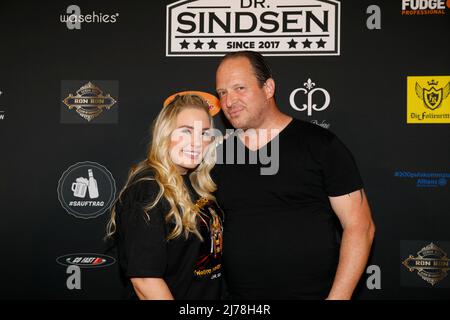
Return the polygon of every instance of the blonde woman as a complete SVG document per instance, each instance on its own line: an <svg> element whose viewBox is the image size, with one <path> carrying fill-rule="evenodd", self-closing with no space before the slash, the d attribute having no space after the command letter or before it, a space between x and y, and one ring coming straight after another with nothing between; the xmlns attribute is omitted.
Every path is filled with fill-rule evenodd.
<svg viewBox="0 0 450 320"><path fill-rule="evenodd" d="M222 233L223 213L216 204L213 194L216 187L210 176L210 171L214 165L215 155L213 122L206 101L197 95L186 94L177 96L160 113L153 124L152 138L146 158L131 169L127 181L113 207L108 227L108 236L113 239L118 249L118 258L121 271L127 285L130 298L166 300L173 299L220 299L221 279Z"/></svg>

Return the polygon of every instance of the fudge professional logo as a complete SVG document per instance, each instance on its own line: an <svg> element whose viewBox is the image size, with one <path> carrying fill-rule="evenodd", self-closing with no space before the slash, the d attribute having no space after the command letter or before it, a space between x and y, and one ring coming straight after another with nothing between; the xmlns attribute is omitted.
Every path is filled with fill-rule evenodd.
<svg viewBox="0 0 450 320"><path fill-rule="evenodd" d="M420 123L433 124L437 124L450 123L450 100L449 96L450 92L450 76L409 76L407 79L407 123L420 124Z"/></svg>
<svg viewBox="0 0 450 320"><path fill-rule="evenodd" d="M434 286L448 276L446 275L450 269L450 260L447 256L447 253L434 243L433 242L421 248L417 253L417 255L409 254L407 258L402 261L402 265L411 273L417 273L418 276L432 286ZM405 245L403 243L402 250L405 250Z"/></svg>
<svg viewBox="0 0 450 320"><path fill-rule="evenodd" d="M427 15L444 15L449 12L450 4L450 0L401 0L402 7L401 14L406 16Z"/></svg>
<svg viewBox="0 0 450 320"><path fill-rule="evenodd" d="M322 111L326 109L330 104L330 95L327 90L316 86L316 83L309 79L303 84L303 87L294 89L291 93L289 99L291 107L295 110L301 112L306 111L308 116L312 116L312 111Z"/></svg>
<svg viewBox="0 0 450 320"><path fill-rule="evenodd" d="M78 88L79 84L84 82L77 81L63 80L61 86L62 101L61 122L66 123L83 123L90 122L98 117L106 110L97 123L117 123L118 113L117 109L118 109L117 99L118 93L118 81L94 81L99 84L97 85L90 81ZM108 94L104 93L100 87L108 89ZM70 91L78 87L74 95ZM110 110L113 106L114 108Z"/></svg>
<svg viewBox="0 0 450 320"><path fill-rule="evenodd" d="M56 260L57 263L64 266L68 266L75 265L81 268L100 268L110 266L115 263L115 259L112 257L106 255L94 253L78 253L76 254L69 254L62 256L58 257Z"/></svg>
<svg viewBox="0 0 450 320"><path fill-rule="evenodd" d="M98 163L86 161L74 164L67 169L62 175L58 183L57 191L59 200L64 209L70 214L78 218L88 219L97 217L107 212L113 203L116 192L116 186L115 181L110 171Z"/></svg>
<svg viewBox="0 0 450 320"><path fill-rule="evenodd" d="M340 54L340 2L333 0L222 0L181 0L168 5L166 11L166 56L220 56L230 52L244 50L254 50L266 55L275 55L284 56L289 55L332 56Z"/></svg>
<svg viewBox="0 0 450 320"><path fill-rule="evenodd" d="M97 13L94 11L89 14L81 14L81 8L77 5L69 5L66 10L66 14L60 14L60 22L65 23L67 28L70 30L80 30L82 23L116 23L119 17L119 13L111 14Z"/></svg>

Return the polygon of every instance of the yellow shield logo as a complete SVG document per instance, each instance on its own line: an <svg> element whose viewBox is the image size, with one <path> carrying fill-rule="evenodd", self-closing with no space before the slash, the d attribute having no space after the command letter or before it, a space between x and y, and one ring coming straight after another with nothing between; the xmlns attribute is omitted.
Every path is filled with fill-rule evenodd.
<svg viewBox="0 0 450 320"><path fill-rule="evenodd" d="M441 87L438 91L433 87L429 88L431 89L424 89L423 92L423 100L425 104L429 109L433 110L437 108L441 105L443 98L443 90Z"/></svg>

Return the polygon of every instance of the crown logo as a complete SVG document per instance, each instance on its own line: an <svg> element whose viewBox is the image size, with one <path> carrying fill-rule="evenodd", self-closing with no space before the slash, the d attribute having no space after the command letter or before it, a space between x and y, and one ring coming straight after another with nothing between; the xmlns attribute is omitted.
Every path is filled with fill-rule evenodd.
<svg viewBox="0 0 450 320"><path fill-rule="evenodd" d="M437 86L438 85L438 81L435 81L433 78L432 80L427 82L429 84L427 85L433 86Z"/></svg>

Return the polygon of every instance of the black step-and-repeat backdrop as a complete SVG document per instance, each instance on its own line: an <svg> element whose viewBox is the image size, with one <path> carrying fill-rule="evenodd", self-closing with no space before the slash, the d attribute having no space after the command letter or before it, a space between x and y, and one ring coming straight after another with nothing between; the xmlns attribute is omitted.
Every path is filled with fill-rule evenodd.
<svg viewBox="0 0 450 320"><path fill-rule="evenodd" d="M122 293L115 255L107 251L103 238L110 205L123 184L130 165L143 158L149 136L149 127L167 97L176 92L192 89L215 94L215 69L221 56L228 52L245 49L257 50L265 55L272 67L277 86L277 101L283 112L334 131L354 153L361 171L377 228L373 252L355 296L360 299L450 298L450 292L450 55L450 1L442 0L206 0L174 1L82 1L28 2L3 0L0 5L0 244L0 298L117 299ZM214 116L219 127L225 128L221 114ZM315 264L304 256L305 263Z"/></svg>

